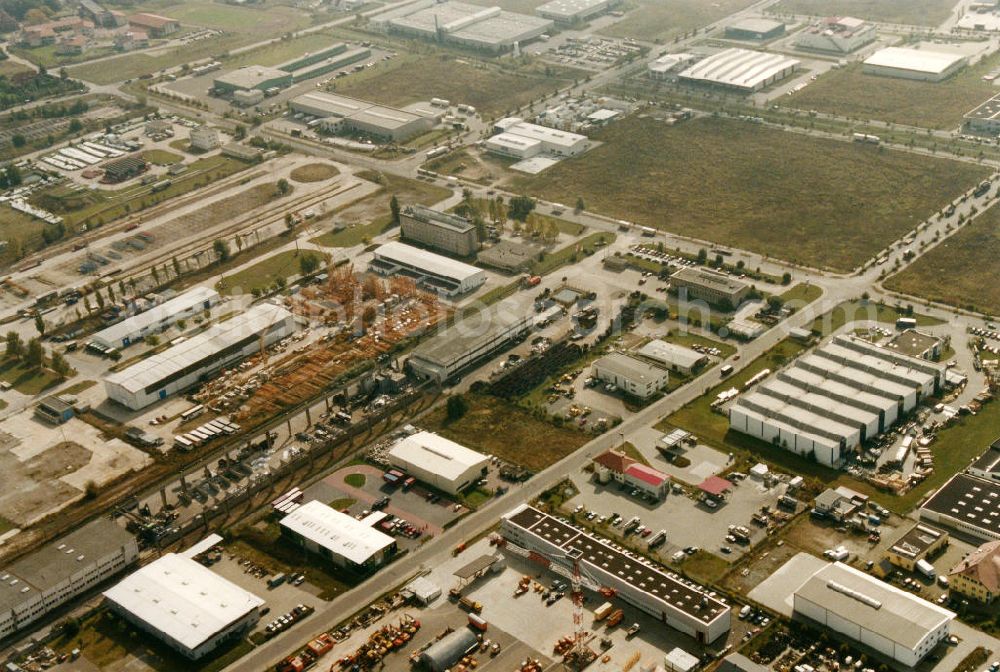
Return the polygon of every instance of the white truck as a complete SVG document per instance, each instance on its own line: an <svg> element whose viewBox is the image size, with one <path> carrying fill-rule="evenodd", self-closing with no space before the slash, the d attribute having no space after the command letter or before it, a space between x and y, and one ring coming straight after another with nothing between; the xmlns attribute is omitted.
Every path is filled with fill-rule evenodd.
<svg viewBox="0 0 1000 672"><path fill-rule="evenodd" d="M934 566L924 559L919 559L915 565L917 570L926 577L931 580L935 580L937 575Z"/></svg>

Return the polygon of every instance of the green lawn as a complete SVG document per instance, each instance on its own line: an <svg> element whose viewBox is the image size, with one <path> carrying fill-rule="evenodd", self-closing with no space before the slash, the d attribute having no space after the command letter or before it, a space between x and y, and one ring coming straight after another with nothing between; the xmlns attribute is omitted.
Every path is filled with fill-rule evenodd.
<svg viewBox="0 0 1000 672"><path fill-rule="evenodd" d="M915 317L918 326L935 326L943 323L939 319L918 313L908 314L906 310L887 305L861 301L852 301L839 304L830 311L816 319L810 327L813 332L822 337L828 336L850 322L872 321L891 324L901 317Z"/></svg>
<svg viewBox="0 0 1000 672"><path fill-rule="evenodd" d="M997 280L997 261L1000 257L1000 208L994 206L981 214L961 230L919 258L885 283L886 287L895 291L995 315L1000 314L1000 284Z"/></svg>
<svg viewBox="0 0 1000 672"><path fill-rule="evenodd" d="M578 241L569 244L562 248L551 253L547 253L541 261L537 261L533 264L532 273L539 275L547 274L555 271L567 264L575 263L580 259L595 253L604 247L614 242L616 234L609 232L600 232L591 234Z"/></svg>
<svg viewBox="0 0 1000 672"><path fill-rule="evenodd" d="M659 338L665 341L686 347L690 347L696 345L707 347L713 347L719 349L721 353L721 358L727 358L736 352L736 348L730 344L713 339L705 337L699 334L687 333L680 330L675 330Z"/></svg>
<svg viewBox="0 0 1000 672"><path fill-rule="evenodd" d="M0 363L0 379L11 384L15 390L26 395L36 395L58 383L62 380L58 375L48 369L33 369L23 365L15 360L7 358Z"/></svg>
<svg viewBox="0 0 1000 672"><path fill-rule="evenodd" d="M704 27L753 4L753 0L628 0L625 8L631 7L623 19L597 32L601 34L614 37L630 37L640 40L661 42L694 29Z"/></svg>
<svg viewBox="0 0 1000 672"><path fill-rule="evenodd" d="M351 506L356 503L356 499L344 497L336 499L329 503L330 507L338 511L349 508Z"/></svg>
<svg viewBox="0 0 1000 672"><path fill-rule="evenodd" d="M5 533L15 528L15 524L8 520L0 516L0 534Z"/></svg>
<svg viewBox="0 0 1000 672"><path fill-rule="evenodd" d="M814 301L822 296L823 292L821 287L808 283L799 283L778 296L787 304L790 303L796 308L803 307Z"/></svg>
<svg viewBox="0 0 1000 672"><path fill-rule="evenodd" d="M348 485L357 488L365 487L366 479L365 474L357 473L352 473L344 476L344 482Z"/></svg>
<svg viewBox="0 0 1000 672"><path fill-rule="evenodd" d="M16 253L16 247L20 246L24 254L35 251L44 246L44 240L42 234L44 227L43 222L24 213L15 210L4 204L0 209L0 221L3 225L0 229L0 237L9 243L0 253L0 265L8 265L17 260Z"/></svg>
<svg viewBox="0 0 1000 672"><path fill-rule="evenodd" d="M93 380L82 380L68 386L60 391L60 394L65 394L74 395L84 391L97 384L97 381Z"/></svg>
<svg viewBox="0 0 1000 672"><path fill-rule="evenodd" d="M581 156L562 161L538 176L512 177L511 190L543 195L546 199L570 203L582 195L591 211L816 267L850 271L990 173L987 169L964 163L804 136L729 120L701 118L670 127L653 118L634 115L600 130L595 137L605 143Z"/></svg>
<svg viewBox="0 0 1000 672"><path fill-rule="evenodd" d="M47 45L34 48L19 46L10 49L13 53L33 63L49 69L56 69L63 66L87 61L116 53L112 46L92 48L81 54L64 55L56 53L56 45Z"/></svg>
<svg viewBox="0 0 1000 672"><path fill-rule="evenodd" d="M150 163L161 166L170 165L182 161L183 157L175 153L159 149L151 149L142 152L142 156Z"/></svg>
<svg viewBox="0 0 1000 672"><path fill-rule="evenodd" d="M300 257L304 255L319 255L313 250L298 252L294 250L289 250L270 256L239 272L226 276L217 284L217 288L220 293L228 295L248 293L254 290L267 290L273 287L278 278L287 281L291 276L300 275Z"/></svg>
<svg viewBox="0 0 1000 672"><path fill-rule="evenodd" d="M770 7L769 11L779 13L791 13L822 17L833 15L858 17L872 21L935 26L943 22L949 15L956 3L951 0L784 0Z"/></svg>
<svg viewBox="0 0 1000 672"><path fill-rule="evenodd" d="M228 59L225 64L226 68L236 68L251 65L276 66L308 53L316 52L329 47L338 40L325 33L319 32L300 36L289 40L284 40L241 53Z"/></svg>

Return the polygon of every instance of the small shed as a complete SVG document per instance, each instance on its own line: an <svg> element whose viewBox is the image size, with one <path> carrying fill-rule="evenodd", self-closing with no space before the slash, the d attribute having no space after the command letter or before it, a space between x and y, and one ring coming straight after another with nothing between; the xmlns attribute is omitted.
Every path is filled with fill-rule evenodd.
<svg viewBox="0 0 1000 672"><path fill-rule="evenodd" d="M402 593L421 605L426 606L441 596L442 592L441 588L426 577L422 576L415 579L405 586Z"/></svg>

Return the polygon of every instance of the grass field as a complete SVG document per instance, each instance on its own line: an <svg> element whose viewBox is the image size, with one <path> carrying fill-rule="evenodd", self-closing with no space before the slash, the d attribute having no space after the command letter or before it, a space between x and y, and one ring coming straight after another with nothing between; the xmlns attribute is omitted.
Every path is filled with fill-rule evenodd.
<svg viewBox="0 0 1000 672"><path fill-rule="evenodd" d="M630 4L637 7L627 12L623 19L597 32L612 37L629 37L641 40L660 42L696 28L701 28L753 4L753 0L715 0L711 2L704 0L630 0Z"/></svg>
<svg viewBox="0 0 1000 672"><path fill-rule="evenodd" d="M32 369L12 359L5 359L0 364L0 379L11 384L15 390L26 395L36 395L61 381L60 377L49 369Z"/></svg>
<svg viewBox="0 0 1000 672"><path fill-rule="evenodd" d="M165 150L157 149L142 151L142 156L150 163L157 165L164 166L182 161L182 156Z"/></svg>
<svg viewBox="0 0 1000 672"><path fill-rule="evenodd" d="M289 277L300 274L300 257L305 254L318 255L315 251L304 251L300 253L294 250L289 250L269 257L245 269L234 274L225 276L217 285L217 289L220 293L230 295L234 294L249 293L256 289L261 290L266 290L272 287L279 278L286 281Z"/></svg>
<svg viewBox="0 0 1000 672"><path fill-rule="evenodd" d="M560 428L537 418L527 411L509 402L488 395L465 394L469 409L463 417L456 421L448 422L443 404L428 414L422 421L426 428L468 447L486 454L492 454L535 471L542 469L574 451L590 439L589 435L570 429Z"/></svg>
<svg viewBox="0 0 1000 672"><path fill-rule="evenodd" d="M837 114L864 121L875 120L938 129L950 129L959 125L964 114L997 93L993 87L980 79L987 72L995 68L1000 61L992 57L983 64L967 68L943 82L925 82L863 74L860 64L836 70L831 70L788 99L786 104L801 109Z"/></svg>
<svg viewBox="0 0 1000 672"><path fill-rule="evenodd" d="M361 473L349 473L344 478L344 482L351 487L358 488L364 487L366 480L366 475Z"/></svg>
<svg viewBox="0 0 1000 672"><path fill-rule="evenodd" d="M13 61L9 59L0 60L0 76L9 77L20 74L30 72L32 69L26 66L21 63Z"/></svg>
<svg viewBox="0 0 1000 672"><path fill-rule="evenodd" d="M786 303L792 302L794 308L801 307L808 304L822 296L823 290L819 286L808 283L801 283L792 287L778 296Z"/></svg>
<svg viewBox="0 0 1000 672"><path fill-rule="evenodd" d="M981 214L961 230L919 258L901 272L884 283L886 287L895 291L994 315L1000 314L1000 285L997 281L997 261L1000 257L1000 208L995 206Z"/></svg>
<svg viewBox="0 0 1000 672"><path fill-rule="evenodd" d="M973 165L792 134L735 121L705 118L670 127L653 119L634 116L613 124L596 135L604 144L579 157L564 160L538 176L512 178L513 189L542 195L547 199L570 204L582 195L592 211L817 267L848 271L899 237L971 185L987 176L988 170Z"/></svg>
<svg viewBox="0 0 1000 672"><path fill-rule="evenodd" d="M614 242L617 234L610 232L600 232L591 234L579 240L569 244L554 252L546 254L540 261L535 261L531 269L533 274L544 275L552 272L567 264L574 263L579 259L594 253L599 249Z"/></svg>
<svg viewBox="0 0 1000 672"><path fill-rule="evenodd" d="M339 171L334 165L318 163L300 166L292 170L289 177L294 181L302 183L324 181L332 178L338 175Z"/></svg>
<svg viewBox="0 0 1000 672"><path fill-rule="evenodd" d="M16 526L10 521L4 518L0 517L0 534L4 534L12 529Z"/></svg>
<svg viewBox="0 0 1000 672"><path fill-rule="evenodd" d="M919 326L935 326L943 323L939 319L915 312L911 315L907 314L905 310L889 305L870 302L849 301L840 304L815 320L810 327L813 332L821 337L825 337L833 333L845 325L848 321L855 322L873 321L883 323L892 324L901 317L913 317Z"/></svg>
<svg viewBox="0 0 1000 672"><path fill-rule="evenodd" d="M443 54L431 55L406 54L336 82L335 87L336 92L397 106L437 97L474 106L485 119L496 116L564 86L583 73L579 71L540 63L501 65Z"/></svg>
<svg viewBox="0 0 1000 672"><path fill-rule="evenodd" d="M44 226L43 222L4 205L0 210L0 221L2 225L0 229L0 239L8 241L8 245L0 253L0 266L4 266L16 261L10 241L19 241L25 254L41 248L44 244L42 233Z"/></svg>
<svg viewBox="0 0 1000 672"><path fill-rule="evenodd" d="M936 26L944 21L948 17L956 3L952 0L783 0L769 8L770 12L803 14L813 16L852 16L880 22Z"/></svg>

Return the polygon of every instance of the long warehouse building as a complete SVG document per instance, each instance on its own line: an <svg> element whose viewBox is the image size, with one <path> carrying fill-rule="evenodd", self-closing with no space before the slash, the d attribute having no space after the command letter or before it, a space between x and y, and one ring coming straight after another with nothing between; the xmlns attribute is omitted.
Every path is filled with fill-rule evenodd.
<svg viewBox="0 0 1000 672"><path fill-rule="evenodd" d="M392 465L410 474L425 483L452 495L459 493L472 485L486 474L489 461L486 456L431 432L422 431L401 439L389 450L387 457Z"/></svg>
<svg viewBox="0 0 1000 672"><path fill-rule="evenodd" d="M127 368L104 377L108 398L134 410L138 410L208 379L214 374L237 363L247 356L292 334L296 329L295 317L283 307L267 303L254 306L244 313L212 326L205 331Z"/></svg>
<svg viewBox="0 0 1000 672"><path fill-rule="evenodd" d="M753 93L787 77L799 68L800 61L778 54L735 48L731 48L715 54L704 59L680 73L679 78L685 81L712 85L735 90L745 93Z"/></svg>
<svg viewBox="0 0 1000 672"><path fill-rule="evenodd" d="M377 248L369 267L371 271L385 276L406 275L415 278L421 287L449 297L470 292L486 282L486 272L474 266L419 248L396 241L392 241Z"/></svg>
<svg viewBox="0 0 1000 672"><path fill-rule="evenodd" d="M530 553L531 557L547 565L555 564L572 571L574 560L578 559L581 573L591 581L617 590L617 598L650 615L654 618L704 644L711 643L729 631L731 626L731 610L729 605L702 587L650 561L621 552L604 539L580 530L526 504L522 504L501 517L500 533L508 542Z"/></svg>
<svg viewBox="0 0 1000 672"><path fill-rule="evenodd" d="M160 333L180 320L189 318L211 308L220 302L220 295L214 289L198 286L159 305L110 326L93 335L90 343L99 350L121 349L142 340L148 335Z"/></svg>
<svg viewBox="0 0 1000 672"><path fill-rule="evenodd" d="M282 533L307 550L318 555L337 567L348 569L359 574L368 573L384 565L393 557L397 549L395 540L364 521L343 513L317 500L312 500L296 508L279 522Z"/></svg>
<svg viewBox="0 0 1000 672"><path fill-rule="evenodd" d="M409 357L408 366L417 376L442 383L453 378L472 365L509 346L531 330L535 318L531 315L513 315L495 310L479 312L479 320L469 319L461 321L419 345Z"/></svg>
<svg viewBox="0 0 1000 672"><path fill-rule="evenodd" d="M320 120L318 124L321 129L329 133L349 132L369 135L381 139L401 142L432 130L441 120L441 112L425 106L413 105L405 109L394 108L342 95L318 91L312 91L289 100L288 105L292 112L315 117Z"/></svg>
<svg viewBox="0 0 1000 672"><path fill-rule="evenodd" d="M821 348L796 360L793 365L738 398L729 409L730 429L759 438L801 455L812 455L820 464L838 466L848 452L881 434L899 418L917 406L921 399L940 390L944 383L945 367L890 350L851 336L838 336Z"/></svg>

